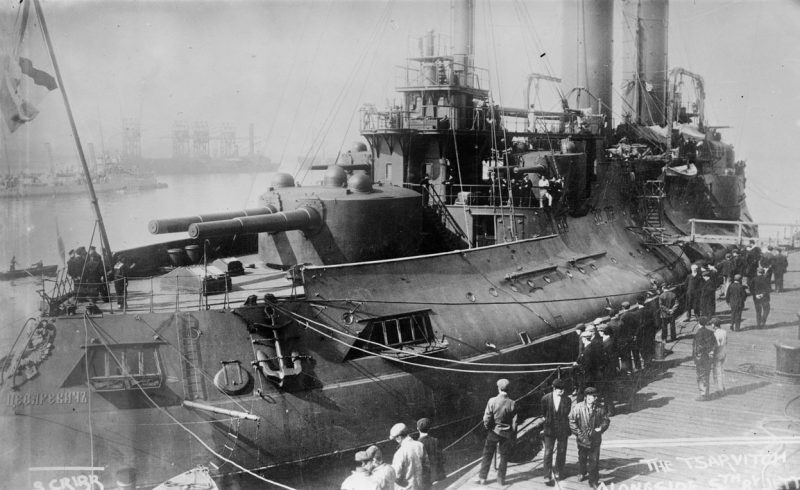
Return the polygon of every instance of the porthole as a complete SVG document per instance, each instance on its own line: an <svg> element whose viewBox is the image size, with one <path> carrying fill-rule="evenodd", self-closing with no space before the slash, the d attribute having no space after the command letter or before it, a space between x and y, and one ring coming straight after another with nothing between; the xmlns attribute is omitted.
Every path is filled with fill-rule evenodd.
<svg viewBox="0 0 800 490"><path fill-rule="evenodd" d="M491 287L490 289L489 287L489 292L493 297L497 297L498 295L498 294L497 290L493 287Z"/></svg>
<svg viewBox="0 0 800 490"><path fill-rule="evenodd" d="M587 273L586 272L584 268L582 267L578 267L579 272L583 274Z"/></svg>
<svg viewBox="0 0 800 490"><path fill-rule="evenodd" d="M473 293L469 292L466 294L466 298L471 302L475 302L476 300L476 299Z"/></svg>
<svg viewBox="0 0 800 490"><path fill-rule="evenodd" d="M221 369L216 374L213 381L215 386L224 393L230 395L237 395L242 393L249 388L251 379L249 372L244 369L238 361L225 361Z"/></svg>
<svg viewBox="0 0 800 490"><path fill-rule="evenodd" d="M511 285L510 288L511 290L515 292L519 292L519 290L515 285Z"/></svg>
<svg viewBox="0 0 800 490"><path fill-rule="evenodd" d="M574 277L573 276L571 272L572 271L567 270L566 273L566 275L570 278Z"/></svg>
<svg viewBox="0 0 800 490"><path fill-rule="evenodd" d="M594 270L597 270L597 266L593 263L591 265L590 263L590 267Z"/></svg>
<svg viewBox="0 0 800 490"><path fill-rule="evenodd" d="M550 280L549 276L544 276L543 278L545 282L549 284L550 282L551 284L551 278Z"/></svg>
<svg viewBox="0 0 800 490"><path fill-rule="evenodd" d="M611 262L616 264L617 262L618 261L614 258L612 257L610 258Z"/></svg>
<svg viewBox="0 0 800 490"><path fill-rule="evenodd" d="M529 278L526 282L527 285L532 288L535 287L535 283L531 280Z"/></svg>

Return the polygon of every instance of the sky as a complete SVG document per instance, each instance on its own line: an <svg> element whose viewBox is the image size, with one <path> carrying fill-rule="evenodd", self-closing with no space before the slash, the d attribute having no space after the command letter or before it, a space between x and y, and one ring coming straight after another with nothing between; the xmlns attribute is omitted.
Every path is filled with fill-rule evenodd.
<svg viewBox="0 0 800 490"><path fill-rule="evenodd" d="M97 150L120 150L123 118L140 121L144 157L169 157L174 122L207 121L213 139L227 123L235 128L242 152L247 148L248 125L255 125L256 150L291 169L300 155L331 156L357 138L357 109L368 101L381 108L393 100L397 71L419 36L431 28L447 38L450 33L450 0L413 1L285 0L237 1L161 0L41 0L59 64L84 146L91 143ZM673 0L670 5L669 64L704 75L707 95L707 114L710 124L732 127L721 132L748 164L748 202L756 220L796 221L800 215L800 205L794 197L800 175L794 143L800 132L800 0ZM477 0L476 64L492 70L491 87L501 105L522 107L526 73L561 74L561 8L559 0ZM60 94L54 90L39 103L40 116L11 135L4 127L4 142L11 151L12 165L47 165L45 142L51 145L56 166L79 165ZM6 35L19 7L18 0L1 0L0 21ZM614 37L618 52L622 34L616 29Z"/></svg>

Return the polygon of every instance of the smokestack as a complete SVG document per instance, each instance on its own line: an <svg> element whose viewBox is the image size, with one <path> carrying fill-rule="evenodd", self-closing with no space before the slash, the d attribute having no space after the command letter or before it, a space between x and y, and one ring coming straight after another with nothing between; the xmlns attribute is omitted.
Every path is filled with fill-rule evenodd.
<svg viewBox="0 0 800 490"><path fill-rule="evenodd" d="M586 89L601 102L601 112L606 115L606 120L611 121L613 61L613 0L566 0L562 3L564 10L562 85L566 94L574 88L579 87ZM590 108L597 114L597 100L582 93L578 109Z"/></svg>
<svg viewBox="0 0 800 490"><path fill-rule="evenodd" d="M667 82L668 74L668 0L623 0L623 79L622 83L623 101L622 114L630 113L633 122L645 125L663 125L666 121Z"/></svg>
<svg viewBox="0 0 800 490"><path fill-rule="evenodd" d="M454 46L453 50L454 60L454 70L457 74L460 85L469 87L473 87L471 68L474 62L474 0L456 0L454 6Z"/></svg>

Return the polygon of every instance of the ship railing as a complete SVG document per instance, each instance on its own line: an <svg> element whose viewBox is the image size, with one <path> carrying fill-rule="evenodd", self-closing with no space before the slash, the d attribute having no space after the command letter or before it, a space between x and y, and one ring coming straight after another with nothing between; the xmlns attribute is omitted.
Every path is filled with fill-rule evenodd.
<svg viewBox="0 0 800 490"><path fill-rule="evenodd" d="M430 90L434 89L451 90L455 88L467 88L485 91L489 86L489 73L487 69L466 65L445 55L433 55L407 59L409 63L413 61L417 62L417 66L395 66L395 86L398 91Z"/></svg>

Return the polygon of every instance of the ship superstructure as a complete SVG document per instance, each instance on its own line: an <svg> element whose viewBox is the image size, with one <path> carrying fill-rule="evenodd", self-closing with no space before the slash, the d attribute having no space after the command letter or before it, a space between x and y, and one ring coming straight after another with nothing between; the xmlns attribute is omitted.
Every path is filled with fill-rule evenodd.
<svg viewBox="0 0 800 490"><path fill-rule="evenodd" d="M96 285L61 283L58 290L43 294L45 311L4 362L2 435L24 442L0 468L18 488L36 488L66 478L149 487L201 464L221 487L258 485L284 470L303 486L303 466L377 443L385 446L388 426L431 416L442 430L475 421L498 376L513 379L524 410L536 405L525 394L550 377L566 375L577 348L574 325L612 312L621 302L653 297L656 285L678 286L687 273L689 260L680 245L663 237L679 233L686 217L714 196L705 188L673 197L667 174L681 171L670 158L675 126L666 123L666 148L655 165L640 142L629 139L616 146L609 112L613 1L580 1L566 9L569 42L563 50L574 69L565 71L562 110L545 112L533 105L530 89L561 80L551 75L529 74L526 107L517 109L497 105L473 56L474 1L457 1L455 47L446 50L433 33L426 34L402 71L399 105L380 110L368 105L361 114L361 133L366 141L340 156L339 165L327 168L322 186L299 186L290 175L279 174L255 207L237 212L153 220L151 233L188 233L182 238L114 254L137 264L129 285L109 306L88 299ZM649 221L646 189L660 182L659 227ZM681 100L666 104L674 114L691 113ZM710 132L702 138L710 152L721 148ZM695 249L696 257L713 252L705 247Z"/></svg>

